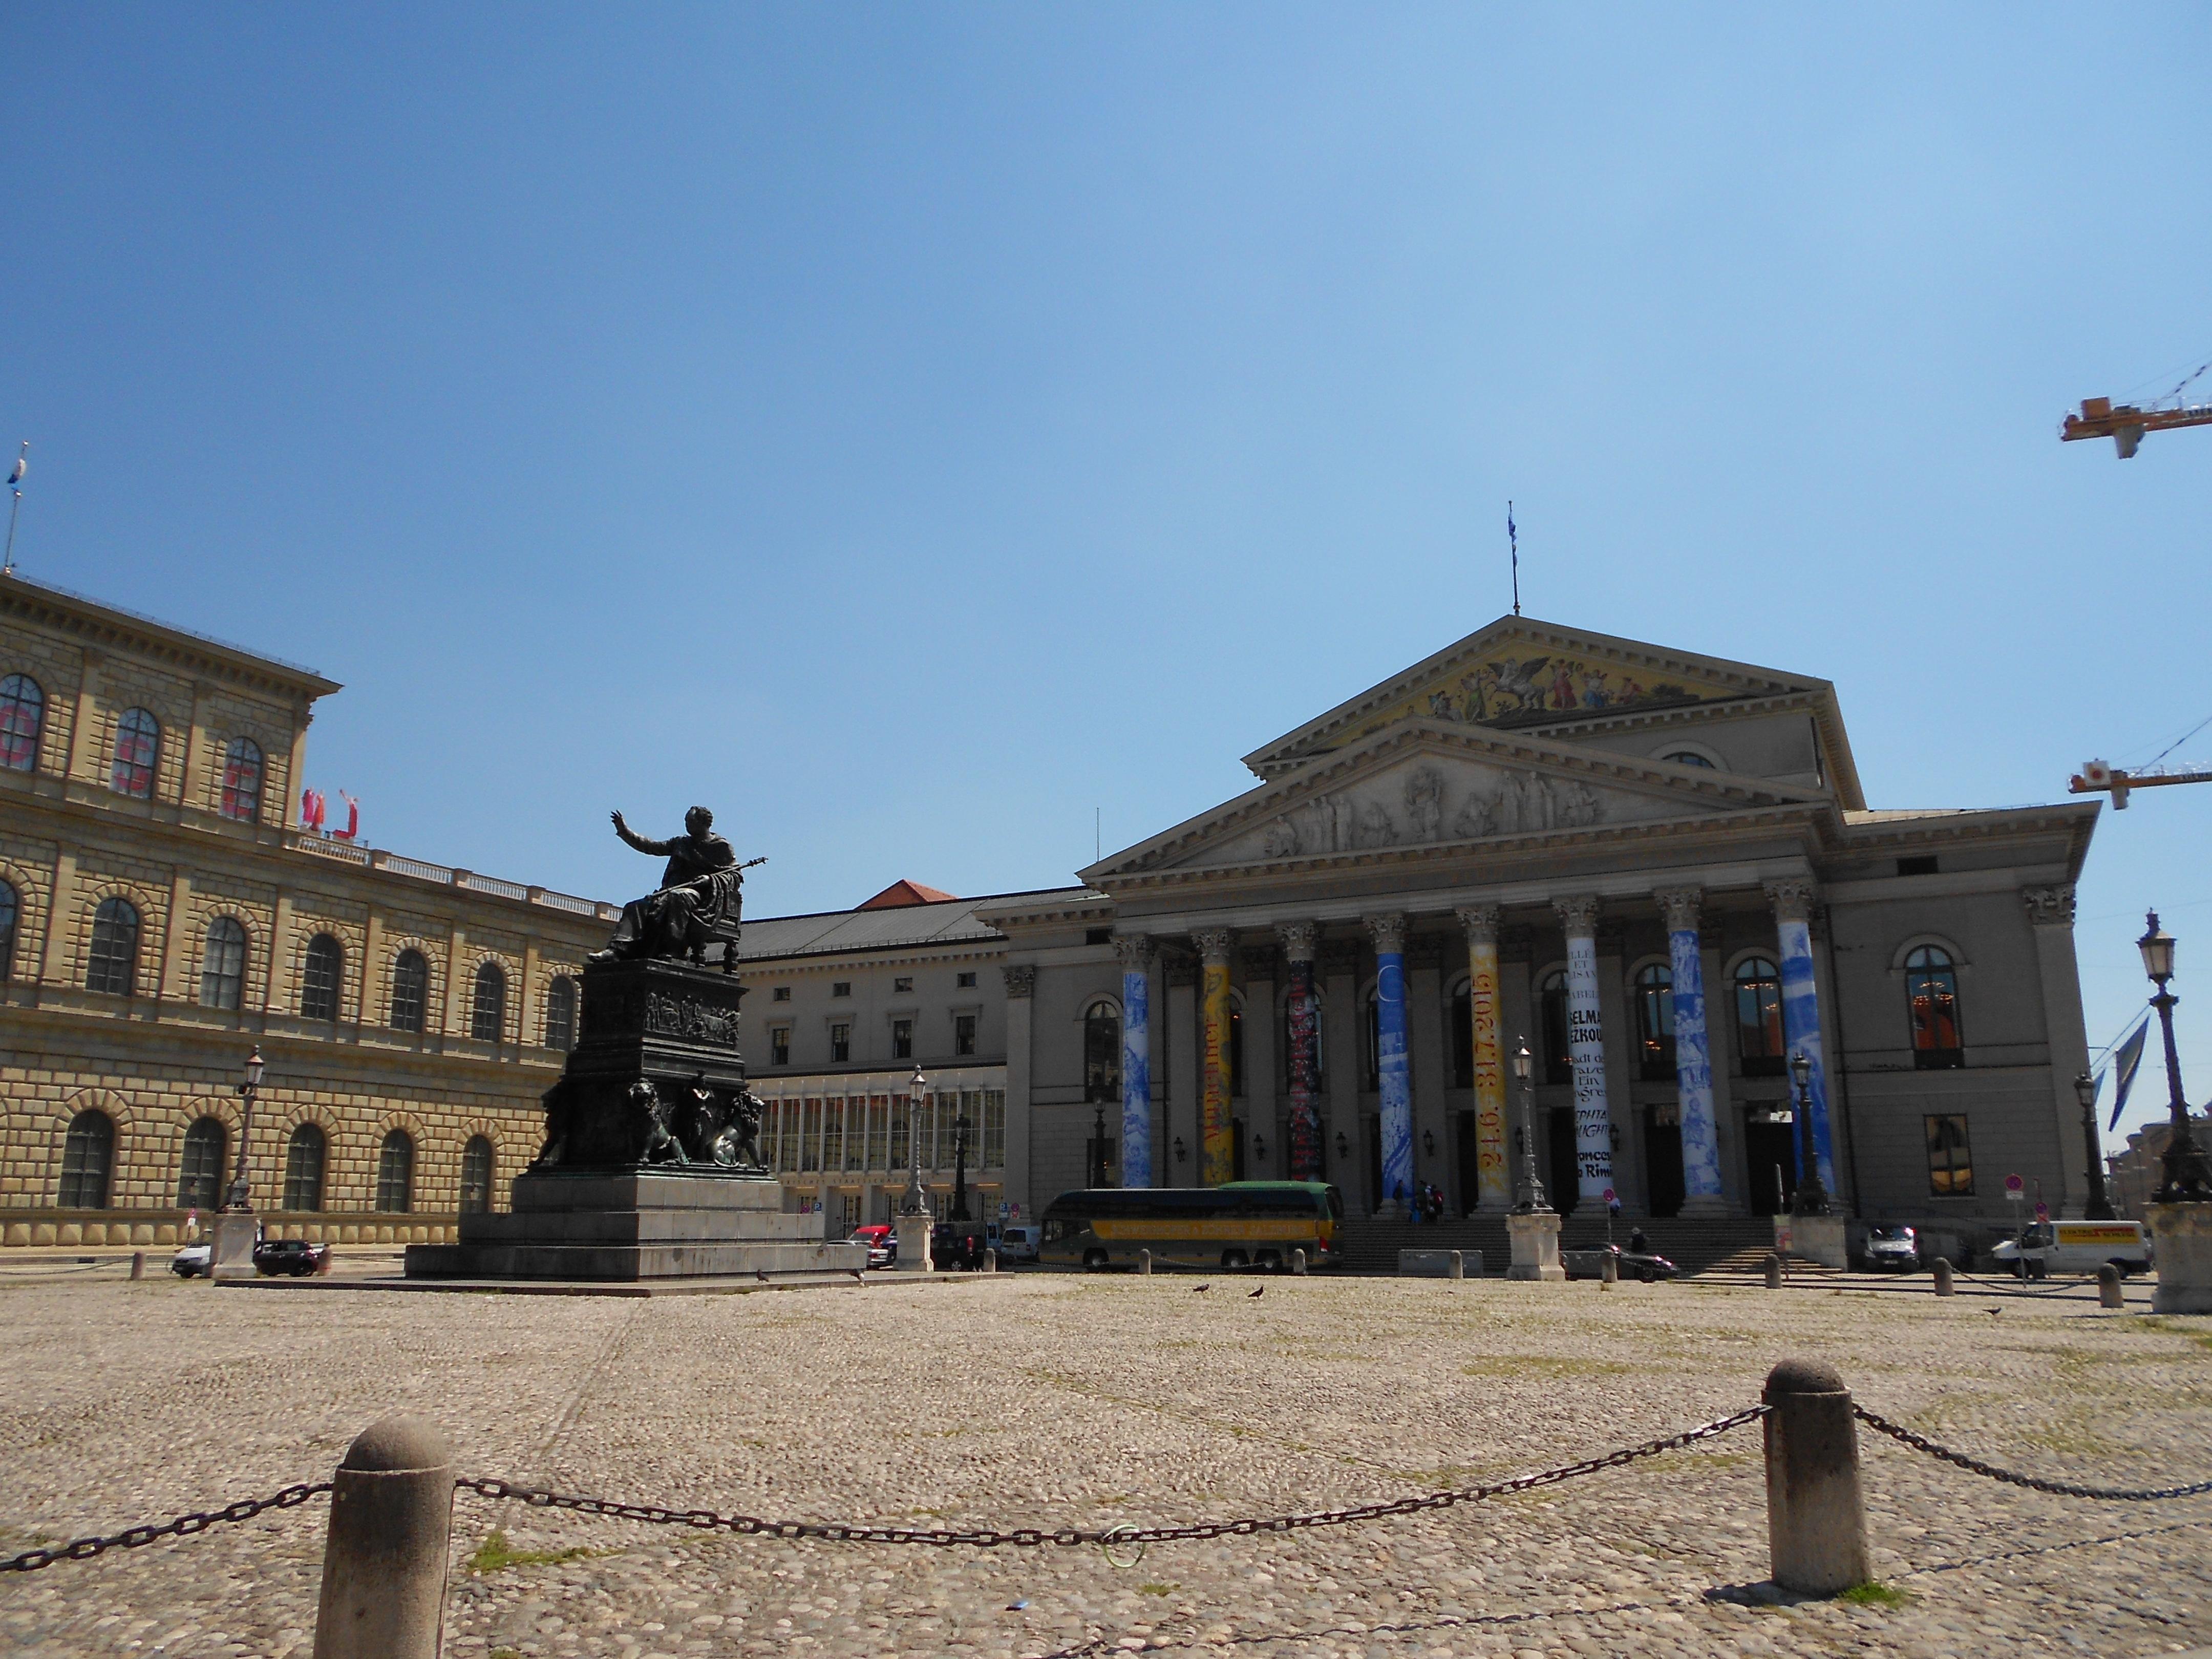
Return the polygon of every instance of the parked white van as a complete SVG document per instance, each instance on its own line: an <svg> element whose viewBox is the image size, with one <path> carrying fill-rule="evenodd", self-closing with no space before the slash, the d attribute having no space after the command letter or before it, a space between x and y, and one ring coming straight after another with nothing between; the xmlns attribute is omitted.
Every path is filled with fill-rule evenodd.
<svg viewBox="0 0 2212 1659"><path fill-rule="evenodd" d="M1994 1260L2007 1263L2025 1263L2029 1276L2040 1277L2049 1272L2092 1273L2109 1262L2124 1273L2148 1272L2153 1263L2150 1244L2141 1223L2133 1221L2059 1221L2032 1224L2018 1239L2002 1242L1990 1253Z"/></svg>
<svg viewBox="0 0 2212 1659"><path fill-rule="evenodd" d="M1000 1248L1002 1260L1008 1261L1035 1261L1038 1255L1040 1229L1035 1225L1015 1224L1004 1226Z"/></svg>

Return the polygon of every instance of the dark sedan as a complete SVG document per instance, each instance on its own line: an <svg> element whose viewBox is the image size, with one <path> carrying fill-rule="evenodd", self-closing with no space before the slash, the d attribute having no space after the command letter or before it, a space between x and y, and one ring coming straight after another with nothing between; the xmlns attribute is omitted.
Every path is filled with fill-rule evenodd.
<svg viewBox="0 0 2212 1659"><path fill-rule="evenodd" d="M1674 1262L1653 1252L1626 1249L1613 1244L1595 1249L1562 1250L1559 1256L1568 1279L1602 1279L1605 1260L1609 1255L1616 1262L1617 1278L1648 1282L1674 1278L1678 1271Z"/></svg>
<svg viewBox="0 0 2212 1659"><path fill-rule="evenodd" d="M264 1240L253 1246L252 1261L258 1273L269 1276L309 1276L321 1271L330 1255L329 1246L297 1240Z"/></svg>

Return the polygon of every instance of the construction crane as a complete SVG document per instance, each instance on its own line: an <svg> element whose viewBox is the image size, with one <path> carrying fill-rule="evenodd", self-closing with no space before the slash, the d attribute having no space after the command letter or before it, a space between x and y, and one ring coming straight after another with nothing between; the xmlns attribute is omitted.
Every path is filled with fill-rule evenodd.
<svg viewBox="0 0 2212 1659"><path fill-rule="evenodd" d="M2070 777L2069 793L2110 793L2114 810L2125 810L2130 791L2136 788L2212 781L2212 769L2174 769L2154 768L2134 773L2112 767L2100 759L2085 762L2081 772Z"/></svg>
<svg viewBox="0 0 2212 1659"><path fill-rule="evenodd" d="M2084 398L2079 413L2066 415L2060 433L2062 442L2111 435L2120 459L2133 458L2146 431L2212 424L2212 404L2137 406L2127 404L2115 404L2107 398Z"/></svg>

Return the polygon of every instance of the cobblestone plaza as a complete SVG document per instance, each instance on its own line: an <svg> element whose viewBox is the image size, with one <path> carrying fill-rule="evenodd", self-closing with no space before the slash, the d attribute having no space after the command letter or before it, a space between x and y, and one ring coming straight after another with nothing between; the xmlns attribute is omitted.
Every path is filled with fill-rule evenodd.
<svg viewBox="0 0 2212 1659"><path fill-rule="evenodd" d="M1777 1359L1805 1355L1836 1364L1865 1406L2004 1467L2096 1484L2172 1484L2212 1470L2212 1322L2100 1312L2092 1293L1927 1295L1923 1283L1876 1290L1333 1279L1251 1279L1012 1275L863 1289L632 1299L377 1293L316 1285L246 1291L27 1263L0 1285L13 1339L0 1362L12 1409L0 1434L0 1541L10 1552L326 1478L352 1435L390 1410L425 1412L447 1427L462 1472L721 1513L921 1526L1076 1526L1262 1516L1334 1507L1532 1471L1668 1433L1751 1404ZM2007 1488L1862 1433L1873 1558L1900 1605L1770 1604L1753 1589L1768 1570L1757 1425L1692 1449L1486 1504L1326 1530L1154 1547L1125 1569L1093 1547L979 1550L768 1540L616 1522L459 1496L446 1650L452 1654L1041 1655L1159 1650L1229 1654L2166 1654L2212 1645L2212 1498L2103 1504ZM303 1655L310 1649L326 1504L0 1581L0 1647L25 1655Z"/></svg>

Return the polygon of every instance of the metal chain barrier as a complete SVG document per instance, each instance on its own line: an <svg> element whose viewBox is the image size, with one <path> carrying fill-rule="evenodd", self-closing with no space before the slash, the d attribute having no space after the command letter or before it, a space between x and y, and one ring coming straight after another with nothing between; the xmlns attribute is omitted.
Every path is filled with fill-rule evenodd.
<svg viewBox="0 0 2212 1659"><path fill-rule="evenodd" d="M1854 1415L1876 1431L1917 1451L1997 1481L2051 1494L2107 1501L2158 1501L2212 1493L2212 1480L2175 1487L2152 1489L2096 1487L2023 1474L2004 1469L1946 1447L1855 1403Z"/></svg>
<svg viewBox="0 0 2212 1659"><path fill-rule="evenodd" d="M1763 1403L1665 1437L1511 1480L1328 1511L1169 1526L1139 1527L1123 1523L1104 1528L924 1529L784 1521L566 1495L495 1480L460 1479L456 1487L488 1498L621 1519L777 1538L901 1545L981 1547L1096 1545L1117 1549L1166 1542L1201 1540L1338 1526L1449 1507L1546 1486L1628 1464L1723 1435L1767 1414Z"/></svg>
<svg viewBox="0 0 2212 1659"><path fill-rule="evenodd" d="M40 1570L60 1560L88 1560L115 1548L136 1549L165 1538L193 1536L216 1525L248 1521L269 1510L293 1509L333 1490L331 1481L292 1485L267 1498L236 1502L218 1510L194 1512L177 1516L164 1523L138 1525L111 1536L83 1538L53 1548L33 1549L0 1562L0 1572L27 1572Z"/></svg>

